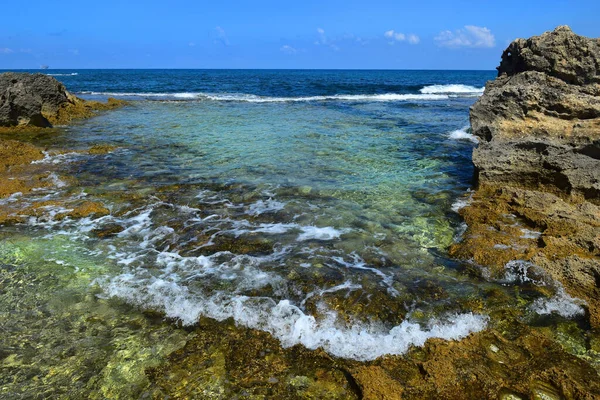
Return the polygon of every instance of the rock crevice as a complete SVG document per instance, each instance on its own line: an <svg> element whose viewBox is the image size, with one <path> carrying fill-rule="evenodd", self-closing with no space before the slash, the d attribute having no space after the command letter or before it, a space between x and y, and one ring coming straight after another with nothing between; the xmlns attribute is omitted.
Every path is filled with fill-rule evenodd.
<svg viewBox="0 0 600 400"><path fill-rule="evenodd" d="M527 39L517 39L504 51L496 79L487 83L484 94L471 108L472 133L480 138L480 143L473 153L477 188L472 204L460 212L470 226L462 241L450 249L451 254L481 264L501 276L508 261L525 260L543 268L571 294L587 301L591 326L600 327L600 279L589 279L600 270L600 40L578 36L564 25L552 31ZM512 218L519 218L525 229L537 232L534 238L522 234Z"/></svg>

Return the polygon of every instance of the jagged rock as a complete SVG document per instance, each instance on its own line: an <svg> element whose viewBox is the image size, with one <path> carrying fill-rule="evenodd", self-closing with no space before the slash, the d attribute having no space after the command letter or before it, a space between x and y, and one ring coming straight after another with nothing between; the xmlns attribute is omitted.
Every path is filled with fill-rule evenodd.
<svg viewBox="0 0 600 400"><path fill-rule="evenodd" d="M101 103L93 101L84 101L71 94L66 90L65 86L54 78L43 74L15 73L9 72L0 74L0 127L11 127L24 126L47 127L57 124L66 124L74 119L92 117L97 110L105 110L120 107L126 103L123 101L109 98L107 103Z"/></svg>
<svg viewBox="0 0 600 400"><path fill-rule="evenodd" d="M0 77L0 126L6 126L29 125L41 127L52 126L46 116L56 114L58 110L64 103L69 102L69 96L64 86L54 78L41 74L11 73L2 73Z"/></svg>
<svg viewBox="0 0 600 400"><path fill-rule="evenodd" d="M450 253L462 259L471 259L501 273L509 261L524 260L542 268L555 280L559 281L570 295L584 300L587 304L587 317L592 327L600 327L600 41L576 35L565 25L552 31L527 39L516 39L503 53L497 79L488 83L483 95L471 108L472 133L481 139L479 147L472 152L478 188L470 206L460 211L469 226L461 242L451 246Z"/></svg>
<svg viewBox="0 0 600 400"><path fill-rule="evenodd" d="M517 39L504 51L496 80L487 83L485 93L471 109L471 122L473 134L481 138L481 145L474 151L473 159L480 182L548 190L571 197L600 203L600 39L591 39L576 35L568 27L564 26L529 39Z"/></svg>

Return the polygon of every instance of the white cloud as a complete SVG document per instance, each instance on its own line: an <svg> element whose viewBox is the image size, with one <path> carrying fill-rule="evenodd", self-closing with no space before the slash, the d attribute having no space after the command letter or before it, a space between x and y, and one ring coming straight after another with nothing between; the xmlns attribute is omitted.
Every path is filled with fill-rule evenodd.
<svg viewBox="0 0 600 400"><path fill-rule="evenodd" d="M216 33L216 38L214 42L216 44L220 43L226 46L229 46L229 41L225 31L222 27L218 26L214 28Z"/></svg>
<svg viewBox="0 0 600 400"><path fill-rule="evenodd" d="M407 39L410 45L411 44L418 44L420 41L420 37L414 34L410 34Z"/></svg>
<svg viewBox="0 0 600 400"><path fill-rule="evenodd" d="M320 28L317 28L318 38L315 42L316 45L327 45L328 43L327 37L326 37L324 29Z"/></svg>
<svg viewBox="0 0 600 400"><path fill-rule="evenodd" d="M0 48L0 53L3 54L9 54L15 52L12 49L8 48Z"/></svg>
<svg viewBox="0 0 600 400"><path fill-rule="evenodd" d="M289 45L285 45L280 48L280 50L281 52L292 55L298 53L298 50L295 48Z"/></svg>
<svg viewBox="0 0 600 400"><path fill-rule="evenodd" d="M384 33L384 37L391 39L389 43L391 46L396 42L402 42L406 41L410 44L414 45L419 43L420 39L417 35L413 34L409 34L407 35L403 33L392 30L389 30Z"/></svg>
<svg viewBox="0 0 600 400"><path fill-rule="evenodd" d="M194 42L189 42L188 45L190 47L195 47L196 45L196 43Z"/></svg>
<svg viewBox="0 0 600 400"><path fill-rule="evenodd" d="M79 49L69 49L68 52L74 55L79 55Z"/></svg>
<svg viewBox="0 0 600 400"><path fill-rule="evenodd" d="M317 28L318 38L314 43L316 45L321 45L328 46L335 51L339 51L341 49L335 44L335 40L329 40L327 37L323 28Z"/></svg>
<svg viewBox="0 0 600 400"><path fill-rule="evenodd" d="M470 25L466 25L464 29L460 29L453 31L446 30L441 32L434 39L440 46L452 48L468 47L473 48L491 48L495 46L495 37L489 29L485 27L481 27Z"/></svg>

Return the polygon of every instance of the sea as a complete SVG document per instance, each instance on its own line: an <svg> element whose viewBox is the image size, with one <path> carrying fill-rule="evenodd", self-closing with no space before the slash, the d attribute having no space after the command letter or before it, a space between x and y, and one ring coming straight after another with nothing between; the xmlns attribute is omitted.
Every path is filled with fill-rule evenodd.
<svg viewBox="0 0 600 400"><path fill-rule="evenodd" d="M43 303L49 314L59 312L63 325L98 313L97 301L118 304L119 313L150 312L160 315L174 329L190 329L202 318L217 320L232 319L236 324L268 332L286 347L300 344L313 350L320 347L333 356L365 361L389 354L401 354L433 337L454 340L485 328L492 320L488 293L505 293L504 307L519 307L535 314L561 313L568 318L581 310L557 291L545 298L537 291L515 293L524 280L515 278L525 266L512 263L504 280L487 278L483 267L448 257L448 247L460 240L466 226L457 212L469 202L473 181L472 152L478 142L469 130L469 109L484 91L485 82L496 77L493 71L228 70L46 70L77 96L90 100L122 99L130 102L126 106L30 139L49 150L41 162L52 168L51 183L27 195L14 195L0 202L45 203L39 214L20 224L1 228L0 259L5 265L26 265L30 274L46 277L32 282L34 295L17 285L3 300L15 329L25 329L32 317L30 309ZM102 217L65 218L65 205L51 203L57 198L101 202L111 213ZM98 144L111 146L109 153L89 154L81 151ZM53 148L71 149L66 152L51 152Z"/></svg>

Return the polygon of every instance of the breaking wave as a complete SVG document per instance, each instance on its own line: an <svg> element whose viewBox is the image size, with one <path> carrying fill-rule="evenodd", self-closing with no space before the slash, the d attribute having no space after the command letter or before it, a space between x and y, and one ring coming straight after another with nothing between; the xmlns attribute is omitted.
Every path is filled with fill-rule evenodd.
<svg viewBox="0 0 600 400"><path fill-rule="evenodd" d="M448 134L448 137L453 140L466 140L470 141L474 143L479 143L479 139L475 136L470 133L470 127L468 126L463 127L463 128L456 130L453 131Z"/></svg>
<svg viewBox="0 0 600 400"><path fill-rule="evenodd" d="M47 74L45 75L52 76L76 76L79 74L77 73L57 73L55 74Z"/></svg>
<svg viewBox="0 0 600 400"><path fill-rule="evenodd" d="M457 95L478 96L483 94L485 88L483 87L480 88L472 86L461 84L451 84L447 85L432 85L423 87L420 91L423 94L438 94Z"/></svg>
<svg viewBox="0 0 600 400"><path fill-rule="evenodd" d="M107 96L116 97L125 97L139 99L171 100L222 101L234 102L267 103L304 102L333 101L342 101L357 102L368 101L383 102L406 101L424 101L447 100L450 96L443 94L398 94L394 93L382 94L333 95L317 96L281 97L260 96L251 94L238 94L234 93L230 94L225 93L221 94L197 93L192 92L170 93L134 93L98 92L88 91L78 93L82 95Z"/></svg>

